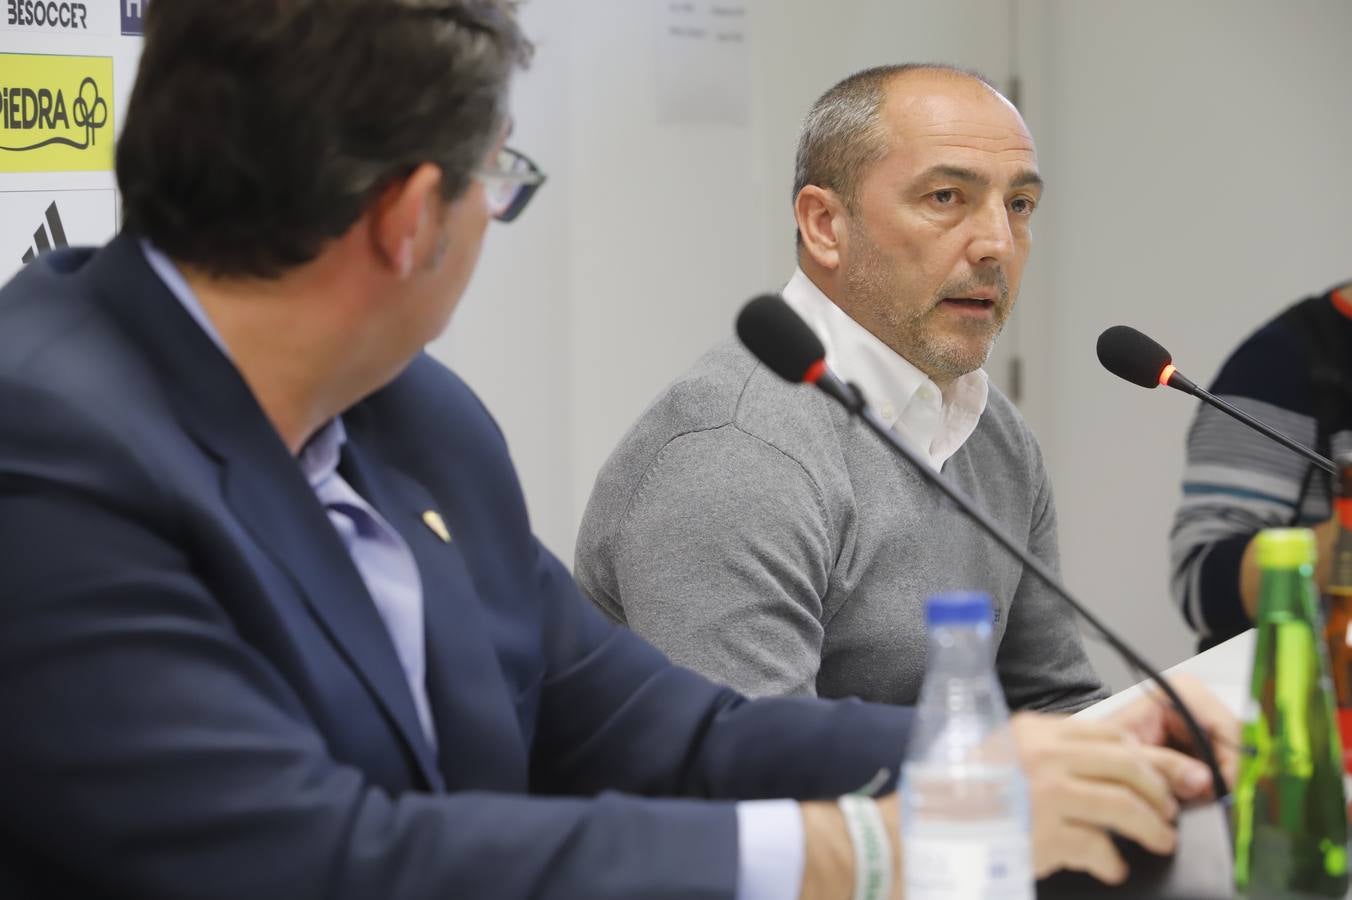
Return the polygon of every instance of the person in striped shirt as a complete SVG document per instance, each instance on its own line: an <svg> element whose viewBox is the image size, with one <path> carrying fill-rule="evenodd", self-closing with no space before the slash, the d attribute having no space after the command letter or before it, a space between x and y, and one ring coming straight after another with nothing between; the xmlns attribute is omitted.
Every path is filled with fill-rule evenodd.
<svg viewBox="0 0 1352 900"><path fill-rule="evenodd" d="M1336 526L1331 518L1331 482L1326 474L1297 455L1206 404L1200 404L1189 432L1182 498L1171 532L1172 593L1189 625L1197 632L1202 650L1250 628L1256 612L1259 575L1252 547L1252 538L1263 528L1299 525L1314 528L1319 542L1318 583L1323 587ZM1352 286L1350 282L1294 304L1254 332L1228 358L1211 387L1211 391L1296 440L1331 456L1352 450Z"/></svg>

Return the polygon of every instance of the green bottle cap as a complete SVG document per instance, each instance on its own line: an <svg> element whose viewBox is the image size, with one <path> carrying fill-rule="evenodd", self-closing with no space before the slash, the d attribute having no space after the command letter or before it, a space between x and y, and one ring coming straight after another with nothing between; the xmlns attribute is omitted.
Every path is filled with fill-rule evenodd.
<svg viewBox="0 0 1352 900"><path fill-rule="evenodd" d="M1259 567L1263 569L1277 568L1282 569L1297 568L1304 565L1314 565L1316 553L1315 537L1312 530L1305 528L1278 528L1261 530L1256 539L1256 556Z"/></svg>

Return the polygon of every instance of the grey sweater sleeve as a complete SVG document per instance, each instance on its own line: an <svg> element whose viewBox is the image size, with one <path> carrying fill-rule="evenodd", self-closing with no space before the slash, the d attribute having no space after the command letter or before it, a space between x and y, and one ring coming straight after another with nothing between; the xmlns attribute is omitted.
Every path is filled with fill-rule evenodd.
<svg viewBox="0 0 1352 900"><path fill-rule="evenodd" d="M998 672L1010 709L1075 712L1108 696L1084 651L1075 614L1035 573L1025 569L1019 580L1010 609L1006 630L997 654ZM1031 475L1038 485L1028 549L1055 573L1060 575L1056 517L1050 484L1039 451L1034 442L1030 448L1033 463Z"/></svg>
<svg viewBox="0 0 1352 900"><path fill-rule="evenodd" d="M832 559L830 535L821 493L801 464L770 444L730 424L676 436L659 451L627 501L610 506L620 514L607 522L599 509L589 509L578 542L577 579L594 600L676 661L749 696L794 694L813 695L821 657L823 604Z"/></svg>

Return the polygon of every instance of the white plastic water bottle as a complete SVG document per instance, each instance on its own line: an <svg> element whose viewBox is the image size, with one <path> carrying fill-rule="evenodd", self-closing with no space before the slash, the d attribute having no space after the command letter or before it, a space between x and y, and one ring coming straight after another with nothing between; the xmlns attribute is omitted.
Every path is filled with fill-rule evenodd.
<svg viewBox="0 0 1352 900"><path fill-rule="evenodd" d="M991 599L984 593L964 592L935 595L927 601L928 653L926 674L903 767L901 802L905 887L907 900L1030 900L1034 896L1027 785L1009 727L1009 713L994 669Z"/></svg>

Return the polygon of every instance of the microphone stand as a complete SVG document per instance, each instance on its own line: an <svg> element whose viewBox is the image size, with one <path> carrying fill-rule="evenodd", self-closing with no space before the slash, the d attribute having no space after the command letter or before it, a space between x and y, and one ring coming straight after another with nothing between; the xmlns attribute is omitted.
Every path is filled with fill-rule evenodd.
<svg viewBox="0 0 1352 900"><path fill-rule="evenodd" d="M1259 421L1236 407L1197 385L1175 369L1162 383L1170 387L1195 397L1223 412L1305 458L1330 474L1337 475L1340 471L1335 463L1311 449L1304 446L1271 427Z"/></svg>
<svg viewBox="0 0 1352 900"><path fill-rule="evenodd" d="M901 456L931 484L938 489L964 513L975 521L1002 547L1031 570L1107 641L1115 651L1144 673L1162 692L1183 719L1201 758L1210 771L1215 799L1222 807L1232 852L1234 845L1234 826L1229 813L1231 798L1209 737L1172 686L1153 667L1080 603L1045 565L1005 532L999 524L902 441L867 404L860 389L852 383L845 383L826 369L815 382L819 388L842 404L853 417L857 418Z"/></svg>

